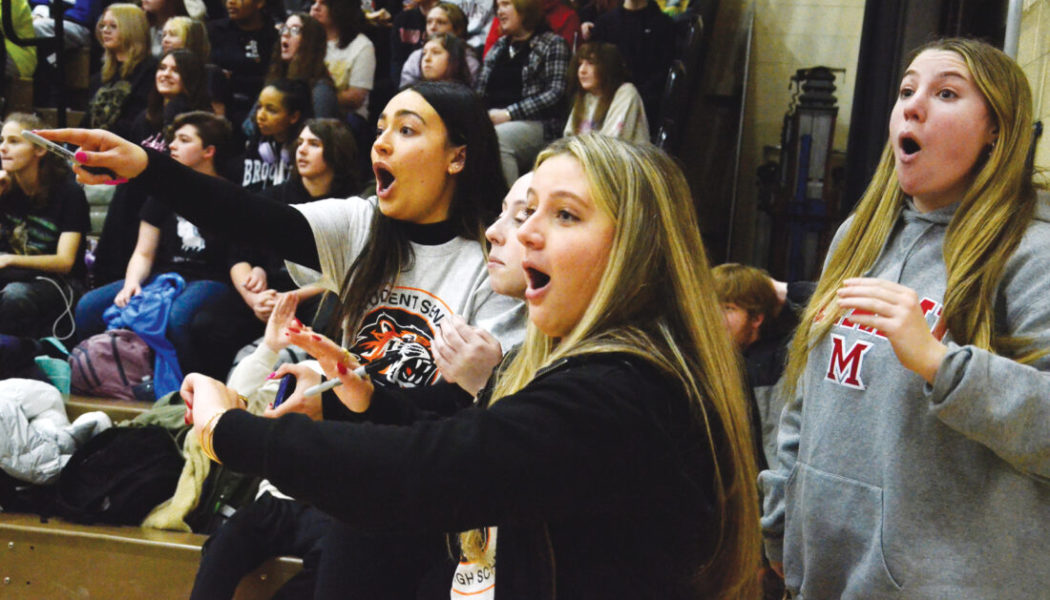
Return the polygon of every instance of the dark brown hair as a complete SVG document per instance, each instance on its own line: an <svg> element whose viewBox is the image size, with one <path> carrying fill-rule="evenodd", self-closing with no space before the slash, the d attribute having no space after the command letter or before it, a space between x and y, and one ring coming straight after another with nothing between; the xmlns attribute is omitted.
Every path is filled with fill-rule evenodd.
<svg viewBox="0 0 1050 600"><path fill-rule="evenodd" d="M178 97L181 103L180 112L195 110L211 110L211 103L203 61L196 53L187 49L173 49L163 54L161 59L157 64L157 70L161 69L161 64L166 57L172 56L179 74L183 90ZM162 129L165 124L165 100L158 91L155 82L149 93L146 114L146 120L153 129L158 131ZM174 118L174 114L169 114L168 119Z"/></svg>
<svg viewBox="0 0 1050 600"><path fill-rule="evenodd" d="M357 164L358 148L352 132L346 124L338 119L326 118L314 118L306 121L302 129L308 129L322 142L322 156L328 168L332 170L334 174L330 190L342 190L353 189L355 194L360 191L360 182ZM298 180L300 176L296 168L292 174L292 178Z"/></svg>
<svg viewBox="0 0 1050 600"><path fill-rule="evenodd" d="M297 12L288 16L299 18L302 25L300 44L297 51L290 61L285 62L281 57L281 43L276 43L274 47L266 80L267 83L283 78L304 81L312 87L319 80L333 81L324 61L327 50L326 34L323 26L315 19L305 13Z"/></svg>
<svg viewBox="0 0 1050 600"><path fill-rule="evenodd" d="M408 88L421 95L440 117L447 131L447 145L466 147L465 165L456 177L453 196L449 209L448 220L457 236L485 245L485 229L496 214L507 188L500 164L497 138L483 101L468 87L459 83L422 81ZM360 254L348 270L340 289L341 313L335 323L346 322L350 331L356 331L374 294L397 280L402 271L411 268L414 258L405 228L376 209L372 222L369 240L365 245L366 250Z"/></svg>

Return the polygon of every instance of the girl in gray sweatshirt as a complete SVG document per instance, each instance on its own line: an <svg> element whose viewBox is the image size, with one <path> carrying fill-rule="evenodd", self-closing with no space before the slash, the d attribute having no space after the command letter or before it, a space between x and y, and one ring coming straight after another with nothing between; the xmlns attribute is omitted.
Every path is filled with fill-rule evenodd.
<svg viewBox="0 0 1050 600"><path fill-rule="evenodd" d="M777 461L759 477L765 493L763 528L769 560L782 570L792 598L1045 598L1050 588L1050 538L1044 530L1050 514L1050 205L1037 194L1027 161L1032 123L1031 93L1023 72L1008 56L981 42L954 39L935 42L918 50L904 76L890 122L890 138L877 173L853 215L838 230L819 283L792 346L786 378L790 395L781 419Z"/></svg>

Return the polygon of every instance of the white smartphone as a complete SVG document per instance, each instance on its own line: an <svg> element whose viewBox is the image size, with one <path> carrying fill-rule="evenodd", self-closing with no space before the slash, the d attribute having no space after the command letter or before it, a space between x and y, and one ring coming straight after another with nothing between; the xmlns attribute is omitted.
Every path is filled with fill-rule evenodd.
<svg viewBox="0 0 1050 600"><path fill-rule="evenodd" d="M21 135L30 142L44 148L53 154L72 164L78 165L82 168L90 173L110 176L112 178L116 179L116 174L109 169L101 167L93 167L83 165L76 160L73 152L61 145L46 139L28 130L22 130Z"/></svg>

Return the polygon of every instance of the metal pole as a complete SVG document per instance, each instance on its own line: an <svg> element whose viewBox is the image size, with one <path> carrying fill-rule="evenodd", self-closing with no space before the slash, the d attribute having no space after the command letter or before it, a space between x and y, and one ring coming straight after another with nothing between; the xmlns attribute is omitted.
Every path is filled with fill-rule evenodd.
<svg viewBox="0 0 1050 600"><path fill-rule="evenodd" d="M750 75L750 66L751 48L753 35L755 11L754 3L750 2L746 19L748 24L744 63L743 83L740 104L740 114L737 125L737 141L734 159L733 174L730 198L728 229L726 238L725 253L726 261L731 260L732 254L733 235L735 226L738 187L740 175L741 154L746 113L747 92L748 82Z"/></svg>
<svg viewBox="0 0 1050 600"><path fill-rule="evenodd" d="M1017 59L1019 33L1020 25L1023 9L1023 4L1022 0L1009 0L1003 49L1006 54L1012 58Z"/></svg>

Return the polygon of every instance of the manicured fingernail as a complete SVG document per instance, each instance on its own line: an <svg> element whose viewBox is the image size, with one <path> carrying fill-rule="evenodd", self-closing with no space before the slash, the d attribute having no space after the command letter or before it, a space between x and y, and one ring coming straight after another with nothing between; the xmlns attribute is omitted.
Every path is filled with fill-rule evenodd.
<svg viewBox="0 0 1050 600"><path fill-rule="evenodd" d="M190 410L185 412L184 417L184 421L186 425L192 425L191 414Z"/></svg>
<svg viewBox="0 0 1050 600"><path fill-rule="evenodd" d="M296 318L293 318L293 323L298 327L303 327L303 323Z"/></svg>
<svg viewBox="0 0 1050 600"><path fill-rule="evenodd" d="M268 380L272 379L276 376L276 372L272 372L265 378Z"/></svg>
<svg viewBox="0 0 1050 600"><path fill-rule="evenodd" d="M127 183L128 180L125 178L119 178L117 179L113 179L102 182L106 185L119 185L125 183Z"/></svg>
<svg viewBox="0 0 1050 600"><path fill-rule="evenodd" d="M337 364L337 369L340 375L346 375L348 372L347 364L346 366L345 364L341 362Z"/></svg>
<svg viewBox="0 0 1050 600"><path fill-rule="evenodd" d="M294 327L290 327L289 326L288 331L295 333L300 333L301 331L301 329Z"/></svg>
<svg viewBox="0 0 1050 600"><path fill-rule="evenodd" d="M316 341L321 341L322 339L323 338L319 335L311 335L311 338L315 340Z"/></svg>
<svg viewBox="0 0 1050 600"><path fill-rule="evenodd" d="M75 160L80 163L84 163L87 159L87 154L83 151L77 151L74 156Z"/></svg>

